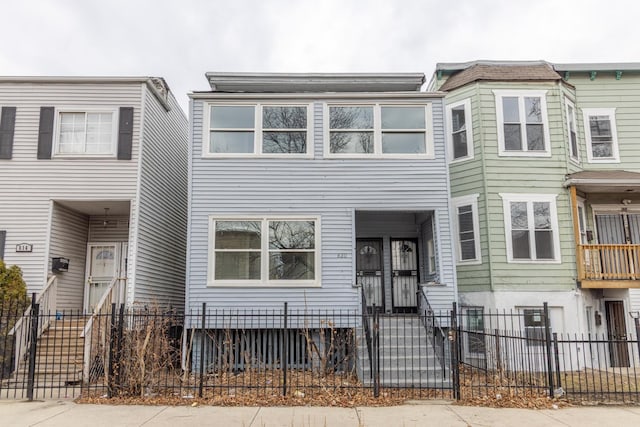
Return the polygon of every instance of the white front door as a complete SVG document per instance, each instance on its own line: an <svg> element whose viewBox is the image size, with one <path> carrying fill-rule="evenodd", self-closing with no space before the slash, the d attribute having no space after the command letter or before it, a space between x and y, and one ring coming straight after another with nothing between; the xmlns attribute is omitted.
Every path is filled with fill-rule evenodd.
<svg viewBox="0 0 640 427"><path fill-rule="evenodd" d="M119 277L125 263L122 254L126 253L122 247L126 248L126 244L118 243L107 242L103 243L89 243L87 250L87 265L85 295L85 310L92 312L104 294L104 293L114 278Z"/></svg>

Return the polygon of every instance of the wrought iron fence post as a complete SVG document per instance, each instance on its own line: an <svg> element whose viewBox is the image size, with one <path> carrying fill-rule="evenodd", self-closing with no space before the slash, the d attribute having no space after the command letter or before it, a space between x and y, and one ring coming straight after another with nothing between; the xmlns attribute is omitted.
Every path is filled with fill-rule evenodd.
<svg viewBox="0 0 640 427"><path fill-rule="evenodd" d="M117 388L120 389L122 385L121 383L122 363L121 364L123 349L123 340L124 318L124 304L120 304L119 315L117 326L117 336L115 356L116 372L115 371L114 383Z"/></svg>
<svg viewBox="0 0 640 427"><path fill-rule="evenodd" d="M548 304L546 301L543 305L544 313L545 336L546 358L547 372L548 378L549 396L553 398L554 396L554 381L553 372L551 340L550 323Z"/></svg>
<svg viewBox="0 0 640 427"><path fill-rule="evenodd" d="M108 353L109 357L108 373L107 396L109 398L113 397L114 379L115 349L115 344L117 340L116 315L116 303L112 303L111 308L110 331L110 336L108 344L109 345L109 349Z"/></svg>
<svg viewBox="0 0 640 427"><path fill-rule="evenodd" d="M288 303L284 301L283 324L283 349L282 364L283 374L282 395L286 397L287 391L287 381L288 343Z"/></svg>
<svg viewBox="0 0 640 427"><path fill-rule="evenodd" d="M29 401L32 401L34 396L35 379L36 356L37 346L39 315L39 304L36 303L36 294L32 294L31 312L30 321L31 319L30 332L29 357L27 391L27 397Z"/></svg>
<svg viewBox="0 0 640 427"><path fill-rule="evenodd" d="M453 301L451 315L451 327L449 339L451 348L452 362L452 369L453 391L455 400L460 400L461 396L460 387L459 354L459 350L461 347L461 336L458 324L458 319L457 306L456 302Z"/></svg>
<svg viewBox="0 0 640 427"><path fill-rule="evenodd" d="M206 314L206 302L203 302L202 307L201 317L200 342L200 349L199 372L199 382L198 397L202 398L203 394L204 370L205 342Z"/></svg>
<svg viewBox="0 0 640 427"><path fill-rule="evenodd" d="M556 381L555 386L559 388L559 387L563 387L562 386L560 371L559 348L558 342L558 338L557 333L553 332L553 345L555 364Z"/></svg>
<svg viewBox="0 0 640 427"><path fill-rule="evenodd" d="M379 365L380 361L379 342L379 314L376 308L375 304L373 304L373 346L373 370L374 392L374 397L379 397L380 393L380 378Z"/></svg>
<svg viewBox="0 0 640 427"><path fill-rule="evenodd" d="M495 349L496 365L496 369L498 372L502 372L501 348L500 344L500 340L501 338L499 333L499 329L496 328L494 331Z"/></svg>

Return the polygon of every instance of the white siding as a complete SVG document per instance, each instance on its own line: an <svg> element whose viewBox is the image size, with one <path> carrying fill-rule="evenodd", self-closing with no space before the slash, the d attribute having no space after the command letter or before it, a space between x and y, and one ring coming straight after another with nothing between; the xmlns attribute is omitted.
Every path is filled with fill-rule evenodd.
<svg viewBox="0 0 640 427"><path fill-rule="evenodd" d="M169 304L175 307L183 307L184 303L188 194L188 122L184 114L171 94L169 101L172 110L167 111L148 89L145 96L144 113L144 123L140 180L139 218L137 224L137 241L135 268L135 279L130 290L135 296L135 302L152 301L165 305Z"/></svg>
<svg viewBox="0 0 640 427"><path fill-rule="evenodd" d="M136 191L138 148L140 129L140 84L89 84L1 83L0 88L0 105L17 107L13 156L12 160L0 160L0 181L2 188L0 195L0 229L7 230L5 261L10 265L17 264L22 268L29 292L41 290L45 282L48 260L47 240L49 227L51 200L130 200L135 197ZM99 159L65 159L37 160L39 116L41 106L85 108L126 106L134 108L133 160ZM15 245L23 242L34 244L32 253L15 253Z"/></svg>
<svg viewBox="0 0 640 427"><path fill-rule="evenodd" d="M87 240L89 222L88 217L54 202L52 213L48 271L50 271L50 260L54 257L63 257L69 259L69 271L58 273L57 310L82 310L84 290Z"/></svg>
<svg viewBox="0 0 640 427"><path fill-rule="evenodd" d="M440 240L441 275L444 284L442 295L447 295L449 305L454 296L453 263L448 216L448 196L441 98L432 98L436 158L432 160L418 159L323 159L323 102L314 102L314 159L267 159L263 158L225 159L202 159L203 101L192 101L192 125L193 141L192 152L191 201L188 265L189 288L188 309L199 309L204 301L209 307L228 308L280 308L286 300L292 308L328 309L359 308L359 292L354 286L353 246L355 241L353 218L354 210L436 211ZM252 287L242 288L207 287L208 215L259 214L263 215L296 214L321 217L321 288Z"/></svg>

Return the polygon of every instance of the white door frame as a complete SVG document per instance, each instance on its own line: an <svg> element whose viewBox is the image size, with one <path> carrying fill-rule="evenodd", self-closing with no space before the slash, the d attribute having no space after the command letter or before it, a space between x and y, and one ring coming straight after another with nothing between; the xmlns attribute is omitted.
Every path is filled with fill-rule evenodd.
<svg viewBox="0 0 640 427"><path fill-rule="evenodd" d="M87 243L85 272L84 285L84 290L83 307L86 312L90 310L89 303L89 295L90 291L89 280L90 275L92 258L91 255L91 248L101 246L113 246L115 250L114 271L113 278L120 277L122 269L124 265L123 256L123 244L127 245L129 242L102 241L92 242Z"/></svg>

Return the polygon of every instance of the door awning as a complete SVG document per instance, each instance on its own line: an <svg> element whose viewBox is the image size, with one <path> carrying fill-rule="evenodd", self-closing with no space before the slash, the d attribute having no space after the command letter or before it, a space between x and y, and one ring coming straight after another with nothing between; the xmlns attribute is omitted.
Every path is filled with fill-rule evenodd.
<svg viewBox="0 0 640 427"><path fill-rule="evenodd" d="M640 173L621 170L611 171L603 170L601 171L583 171L567 175L564 185L566 187L575 187L579 190L586 193L601 193L610 192L621 193L625 192L634 193L640 193Z"/></svg>

